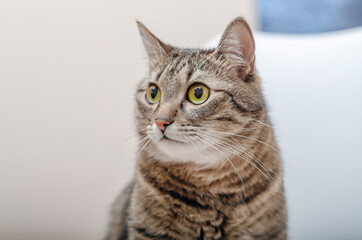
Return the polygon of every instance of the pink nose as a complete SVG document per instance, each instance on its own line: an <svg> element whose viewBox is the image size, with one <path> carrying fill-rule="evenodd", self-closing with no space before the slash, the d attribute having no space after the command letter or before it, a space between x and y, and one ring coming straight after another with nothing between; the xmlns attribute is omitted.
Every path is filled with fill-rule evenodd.
<svg viewBox="0 0 362 240"><path fill-rule="evenodd" d="M164 131L168 124L169 126L170 122L166 120L162 119L158 119L156 120L155 121L155 122L158 127L161 131Z"/></svg>

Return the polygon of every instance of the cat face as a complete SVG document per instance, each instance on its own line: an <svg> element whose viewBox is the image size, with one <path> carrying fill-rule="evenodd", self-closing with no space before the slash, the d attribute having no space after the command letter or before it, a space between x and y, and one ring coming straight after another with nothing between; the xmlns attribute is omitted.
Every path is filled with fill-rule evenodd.
<svg viewBox="0 0 362 240"><path fill-rule="evenodd" d="M217 49L213 50L183 49L178 49L165 44L152 35L143 25L139 23L140 32L150 61L150 68L149 75L139 84L136 95L137 109L137 127L141 140L141 148L143 148L158 159L170 161L192 161L198 163L212 163L218 160L233 137L241 132L256 131L252 123L264 114L264 104L261 92L259 80L254 70L254 42L249 27L243 19L238 18L229 25L222 38Z"/></svg>

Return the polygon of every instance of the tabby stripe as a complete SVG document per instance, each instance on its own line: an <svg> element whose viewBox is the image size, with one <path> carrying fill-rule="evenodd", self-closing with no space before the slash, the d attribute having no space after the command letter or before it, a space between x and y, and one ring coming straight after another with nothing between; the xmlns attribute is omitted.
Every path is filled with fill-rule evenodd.
<svg viewBox="0 0 362 240"><path fill-rule="evenodd" d="M227 224L227 218L228 220L227 216L223 215L222 222L220 226L218 228L221 232L221 239L225 239L225 229L224 229ZM221 215L221 213L222 212L218 211L218 215Z"/></svg>
<svg viewBox="0 0 362 240"><path fill-rule="evenodd" d="M180 63L182 59L182 55L180 58L180 56L176 58L171 61L170 61L169 65L171 69L169 70L167 75L169 76L173 76L175 73L175 71Z"/></svg>
<svg viewBox="0 0 362 240"><path fill-rule="evenodd" d="M222 92L230 96L231 99L233 104L234 104L234 105L239 111L244 112L242 113L248 112L248 111L239 105L237 103L234 99L234 98L233 94L232 94L225 90L214 90L217 92Z"/></svg>
<svg viewBox="0 0 362 240"><path fill-rule="evenodd" d="M248 196L246 196L246 198L244 202L243 203L247 204L251 202L255 199L262 193L268 190L268 188L273 184L268 182L266 184L262 184L264 185L258 187L258 186L253 185L252 187L254 190L252 194Z"/></svg>
<svg viewBox="0 0 362 240"><path fill-rule="evenodd" d="M157 82L160 78L160 77L167 67L167 66L164 68L157 74L155 82L156 81Z"/></svg>
<svg viewBox="0 0 362 240"><path fill-rule="evenodd" d="M168 190L160 186L158 185L160 185L154 177L150 176L146 173L144 173L145 180L161 192L170 196L173 198L178 200L189 206L190 206L202 209L211 209L211 207L210 206L206 204L204 205L195 200L182 195L176 191Z"/></svg>
<svg viewBox="0 0 362 240"><path fill-rule="evenodd" d="M223 194L218 194L218 196L223 205L230 205L235 206L248 204L249 203L260 194L266 190L269 184L266 184L260 187L250 195L246 195L244 199L244 192L242 191L237 193ZM254 186L253 186L254 188L256 187Z"/></svg>
<svg viewBox="0 0 362 240"><path fill-rule="evenodd" d="M181 178L176 176L170 172L169 174L168 172L168 176L171 177L175 182L176 180L176 183L181 185L185 185L192 188L196 188L197 186L191 182L186 181L182 179ZM168 170L166 169L165 169L166 171Z"/></svg>
<svg viewBox="0 0 362 240"><path fill-rule="evenodd" d="M284 224L281 224L279 229L276 230L269 235L267 239L273 240L286 239L285 236L286 238L286 224L282 223Z"/></svg>
<svg viewBox="0 0 362 240"><path fill-rule="evenodd" d="M130 208L131 202L131 198L129 197L126 202L125 207L124 205L125 212L122 217L122 221L120 221L124 223L124 225L122 233L120 240L127 240L128 238L128 224L127 219L129 214L128 212ZM128 189L125 190L129 192L127 193L123 193L128 195L131 196L134 190L135 182L133 181Z"/></svg>
<svg viewBox="0 0 362 240"><path fill-rule="evenodd" d="M202 227L201 226L200 235L197 239L198 240L204 240L204 231Z"/></svg>
<svg viewBox="0 0 362 240"><path fill-rule="evenodd" d="M175 74L177 74L186 66L186 62L184 60L182 64L182 65L176 69ZM180 62L181 64L181 61Z"/></svg>
<svg viewBox="0 0 362 240"><path fill-rule="evenodd" d="M137 89L137 93L144 92L146 90L144 89Z"/></svg>
<svg viewBox="0 0 362 240"><path fill-rule="evenodd" d="M234 119L235 118L229 117L217 117L219 118L215 118L214 120L221 121L227 121L231 122L235 124L239 122Z"/></svg>
<svg viewBox="0 0 362 240"><path fill-rule="evenodd" d="M135 228L136 231L146 237L153 239L160 239L171 240L175 240L177 239L173 238L166 234L156 234L148 232L145 228Z"/></svg>
<svg viewBox="0 0 362 240"><path fill-rule="evenodd" d="M193 75L194 70L192 67L188 73L186 81L187 82L191 79L192 73Z"/></svg>
<svg viewBox="0 0 362 240"><path fill-rule="evenodd" d="M254 110L250 111L247 110L241 106L234 100L234 95L229 92L225 90L214 90L217 92L222 92L230 96L231 99L234 106L240 111L244 113L249 112L253 113L257 113L261 111L264 108L261 106L258 108Z"/></svg>
<svg viewBox="0 0 362 240"><path fill-rule="evenodd" d="M194 199L189 198L185 196L183 196L177 192L176 191L168 190L165 189L161 187L158 187L159 191L172 197L173 198L178 200L189 206L198 208L203 209L212 209L210 208L212 207L207 204L204 205L200 203Z"/></svg>
<svg viewBox="0 0 362 240"><path fill-rule="evenodd" d="M252 185L252 187L250 188L254 189L253 193L249 195L248 196L246 191L246 195L244 200L244 193L242 192L236 195L235 193L227 194L219 194L220 199L224 205L231 205L235 206L242 205L250 203L259 196L262 192L266 191L271 184L270 183L266 183L261 186L258 187L257 184ZM236 201L237 200L233 201L233 197L234 198L239 196L240 200ZM245 185L248 182L244 182Z"/></svg>

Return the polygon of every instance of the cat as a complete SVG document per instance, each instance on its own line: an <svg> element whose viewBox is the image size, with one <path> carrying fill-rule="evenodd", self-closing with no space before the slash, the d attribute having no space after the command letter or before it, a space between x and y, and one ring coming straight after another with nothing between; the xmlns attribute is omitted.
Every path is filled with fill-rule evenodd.
<svg viewBox="0 0 362 240"><path fill-rule="evenodd" d="M153 35L144 25L138 22L139 29L149 60L149 74L138 86L136 93L136 122L138 135L140 139L135 177L113 204L113 216L106 240L149 239L287 239L287 212L284 193L282 163L267 113L266 106L262 93L260 78L255 68L255 45L253 35L247 22L239 16L227 26L216 49L207 50L197 49L180 49L164 43Z"/></svg>

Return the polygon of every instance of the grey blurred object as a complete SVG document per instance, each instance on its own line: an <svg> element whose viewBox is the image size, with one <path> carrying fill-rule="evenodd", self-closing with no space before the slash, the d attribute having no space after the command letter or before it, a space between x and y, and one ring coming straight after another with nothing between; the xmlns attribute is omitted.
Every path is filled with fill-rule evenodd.
<svg viewBox="0 0 362 240"><path fill-rule="evenodd" d="M313 33L333 31L360 26L362 26L362 0L296 0L258 0L258 10L260 18L262 31L270 32L289 33Z"/></svg>

